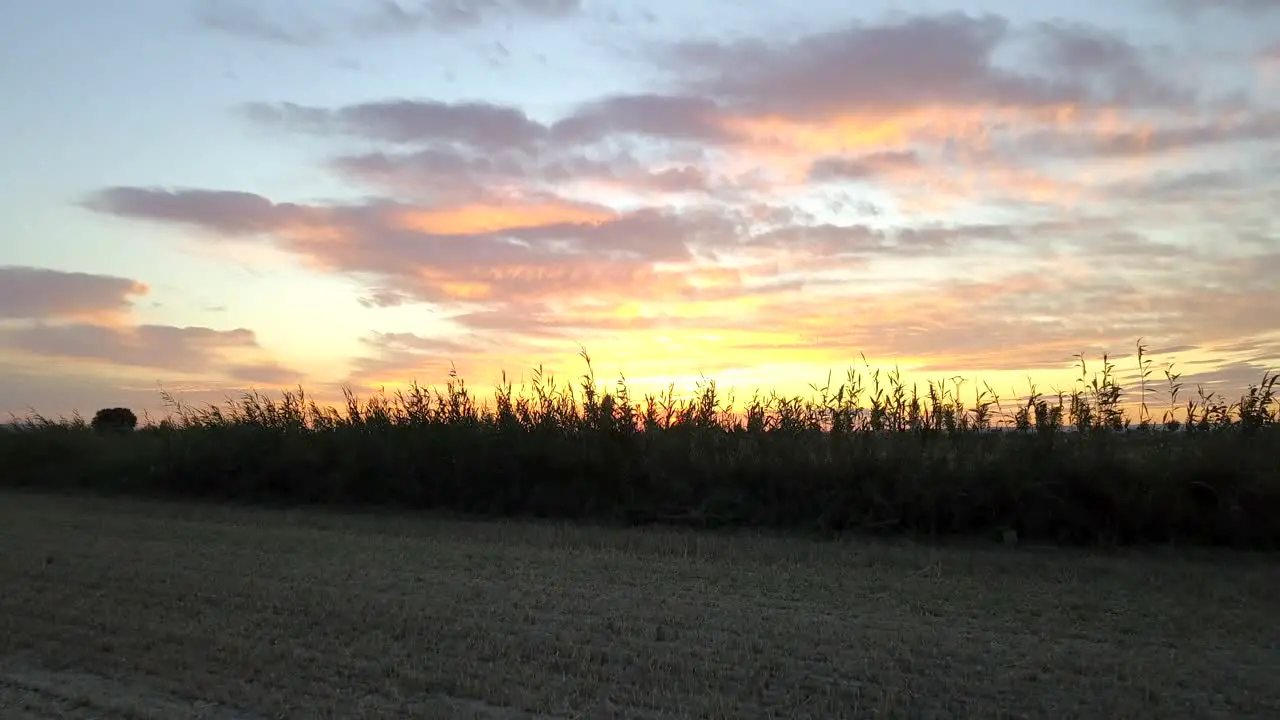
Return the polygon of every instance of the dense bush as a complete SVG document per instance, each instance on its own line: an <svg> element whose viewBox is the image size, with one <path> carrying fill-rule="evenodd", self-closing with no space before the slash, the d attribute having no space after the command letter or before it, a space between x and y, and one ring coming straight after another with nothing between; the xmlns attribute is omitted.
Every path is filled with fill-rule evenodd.
<svg viewBox="0 0 1280 720"><path fill-rule="evenodd" d="M813 399L756 396L739 409L706 381L692 400L677 400L672 391L633 403L622 380L611 393L599 389L589 370L577 389L536 372L530 392L517 395L506 381L482 407L456 376L439 392L418 387L361 401L348 392L344 410L316 405L300 389L275 400L252 392L221 407L190 408L172 400L173 419L128 433L96 433L82 421L54 422L36 416L0 432L0 464L3 484L269 502L397 505L493 515L762 526L828 533L845 531L996 535L1012 529L1023 539L1071 543L1168 541L1280 548L1280 420L1275 375L1267 374L1235 404L1205 393L1179 407L1177 374L1166 372L1170 408L1157 423L1146 407L1145 377L1135 424L1121 410L1122 394L1105 359L1102 373L1070 394L1047 398L1035 393L1008 409L991 392L978 392L971 407L959 401L960 386L931 385L921 394L903 386L896 376L870 375L870 386L854 371L840 387L816 387Z"/></svg>
<svg viewBox="0 0 1280 720"><path fill-rule="evenodd" d="M94 416L91 422L91 427L100 432L126 432L134 430L138 423L138 419L131 409L118 407L100 409Z"/></svg>

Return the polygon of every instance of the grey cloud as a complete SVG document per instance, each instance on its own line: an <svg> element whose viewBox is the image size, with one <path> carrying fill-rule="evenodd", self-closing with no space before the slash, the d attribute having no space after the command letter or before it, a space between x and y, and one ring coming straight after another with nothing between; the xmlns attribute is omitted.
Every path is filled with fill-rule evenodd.
<svg viewBox="0 0 1280 720"><path fill-rule="evenodd" d="M89 324L37 325L1 330L7 347L33 355L101 361L118 365L186 371L204 371L215 369L218 364L218 350L234 348L257 348L256 338L251 331L244 329L219 331L203 327L179 327L155 325L144 325L132 328L118 328Z"/></svg>
<svg viewBox="0 0 1280 720"><path fill-rule="evenodd" d="M66 317L87 312L125 310L131 306L131 297L148 293L147 286L134 280L119 277L78 272L68 272L21 266L0 266L0 318L19 319L40 319Z"/></svg>
<svg viewBox="0 0 1280 720"><path fill-rule="evenodd" d="M702 243L717 244L724 242L725 234L733 232L730 224L721 218L709 215L700 216L671 214L654 209L645 208L624 215L615 220L600 224L578 223L561 223L508 231L511 236L527 242L552 243L571 243L576 252L600 256L611 256L618 253L637 258L655 261L673 261L687 259L689 255L689 245Z"/></svg>
<svg viewBox="0 0 1280 720"><path fill-rule="evenodd" d="M1066 157L1092 156L1109 157L1139 157L1184 150L1190 150L1240 142L1271 141L1280 138L1280 112L1250 112L1235 117L1177 120L1156 128L1102 133L1083 132L1042 131L1029 134L1014 143L1016 148L1041 154L1049 154Z"/></svg>
<svg viewBox="0 0 1280 720"><path fill-rule="evenodd" d="M1035 33L1042 65L1053 75L1067 79L1076 88L1087 94L1090 87L1095 94L1102 88L1101 97L1114 103L1133 106L1182 107L1194 103L1194 93L1179 87L1170 80L1159 76L1151 55L1112 31L1086 24L1056 21L1039 25Z"/></svg>
<svg viewBox="0 0 1280 720"><path fill-rule="evenodd" d="M458 361L492 351L491 345L480 338L472 336L464 340L421 336L413 333L401 332L383 333L375 332L360 340L370 353L353 359L351 377L355 381L376 381L390 378L403 382L421 379L431 382L442 380Z"/></svg>
<svg viewBox="0 0 1280 720"><path fill-rule="evenodd" d="M282 366L274 362L264 362L266 363L243 364L234 364L225 368L225 375L234 380L252 383L259 383L278 386L296 383L303 377L298 371Z"/></svg>
<svg viewBox="0 0 1280 720"><path fill-rule="evenodd" d="M437 337L426 337L406 332L375 332L361 339L361 343L380 352L391 351L453 355L473 353L484 345L479 338L471 337L466 341Z"/></svg>
<svg viewBox="0 0 1280 720"><path fill-rule="evenodd" d="M1229 403L1237 402L1250 385L1259 386L1265 375L1275 374L1280 366L1273 361L1240 361L1228 363L1210 370L1184 373L1178 382L1183 385L1179 397L1178 419L1183 419L1185 405L1188 400L1198 400L1198 389L1203 389L1205 393L1215 395ZM1168 397L1167 384L1161 383L1157 388L1156 401L1150 403L1158 420L1168 408ZM1280 347L1274 349L1280 351Z"/></svg>
<svg viewBox="0 0 1280 720"><path fill-rule="evenodd" d="M709 141L726 141L731 138L717 121L723 119L724 113L714 101L702 97L654 94L635 94L609 97L583 105L570 116L554 124L550 130L555 138L577 142L593 142L612 135L633 134L680 140Z"/></svg>
<svg viewBox="0 0 1280 720"><path fill-rule="evenodd" d="M261 196L248 192L130 187L109 187L94 193L82 203L88 209L117 216L183 224L203 228L228 236L242 236L268 232L279 227L290 218L299 218L304 213L299 206L288 204L276 204Z"/></svg>
<svg viewBox="0 0 1280 720"><path fill-rule="evenodd" d="M1106 231L1097 236L1068 238L1059 243L1059 247L1071 247L1081 253L1097 258L1125 259L1150 263L1155 260L1176 260L1183 256L1183 251L1178 247L1152 240L1149 236L1131 230L1117 229Z"/></svg>
<svg viewBox="0 0 1280 720"><path fill-rule="evenodd" d="M387 288L374 288L368 295L358 298L358 303L367 308L381 308L396 307L413 302L413 298L402 292Z"/></svg>
<svg viewBox="0 0 1280 720"><path fill-rule="evenodd" d="M1112 183L1106 188L1108 196L1114 199L1123 199L1141 203L1148 209L1162 205L1173 205L1188 206L1212 197L1241 196L1255 197L1262 181L1249 173L1218 170L1201 170L1181 173L1158 173L1147 179Z"/></svg>
<svg viewBox="0 0 1280 720"><path fill-rule="evenodd" d="M991 102L1035 105L1063 100L1066 94L1034 78L1020 76L993 67L992 55L1009 33L1008 21L992 16L976 18L958 13L935 16L920 16L886 25L855 25L802 38L785 45L753 40L728 43L688 42L675 45L670 70L688 79L685 83L694 95L722 98L738 108L803 116L817 116L836 111L873 110L897 110L922 104Z"/></svg>
<svg viewBox="0 0 1280 720"><path fill-rule="evenodd" d="M459 314L450 318L453 322L473 330L483 332L498 332L514 334L524 337L551 337L562 338L567 337L566 324L575 324L575 320L559 318L541 303L529 303L516 307L472 311Z"/></svg>
<svg viewBox="0 0 1280 720"><path fill-rule="evenodd" d="M1214 10L1219 10L1237 13L1247 16L1257 16L1280 11L1280 0L1159 0L1159 2L1182 12L1192 15Z"/></svg>
<svg viewBox="0 0 1280 720"><path fill-rule="evenodd" d="M547 136L547 128L517 109L486 102L470 102L450 103L438 101L401 99L357 104L334 110L304 106L289 102L273 103L250 103L243 107L244 114L257 122L280 125L295 130L324 134L344 134L396 143L459 143L486 150L529 146Z"/></svg>
<svg viewBox="0 0 1280 720"><path fill-rule="evenodd" d="M326 33L316 25L300 20L295 14L287 21L272 20L263 14L260 6L256 9L247 2L231 0L201 0L197 8L197 20L206 27L232 35L273 43L298 46L310 46L326 39Z"/></svg>
<svg viewBox="0 0 1280 720"><path fill-rule="evenodd" d="M1182 104L1187 97L1167 81L1147 71L1139 50L1117 36L1082 26L1043 25L1031 38L1051 60L1011 69L996 62L997 51L1024 36L1003 18L955 13L923 15L883 24L853 24L781 44L751 39L726 43L706 41L677 43L665 58L665 66L684 93L718 100L730 109L803 118L824 118L833 113L857 111L891 113L918 107L985 105L1025 108L1059 105L1128 104L1163 107ZM1068 60L1078 72L1063 74L1061 64L1052 60Z"/></svg>
<svg viewBox="0 0 1280 720"><path fill-rule="evenodd" d="M365 26L376 32L391 33L411 32L424 28L440 31L453 31L477 27L490 20L501 18L509 19L524 18L544 20L562 20L578 15L583 9L581 0L429 0L407 3L396 0L377 0L375 9L365 22Z"/></svg>
<svg viewBox="0 0 1280 720"><path fill-rule="evenodd" d="M806 226L793 225L754 233L747 242L749 246L778 248L791 250L800 249L826 257L855 255L862 256L882 250L890 246L891 241L884 232L862 225L843 226L831 224Z"/></svg>
<svg viewBox="0 0 1280 720"><path fill-rule="evenodd" d="M871 153L855 157L833 157L821 158L813 163L808 174L810 180L820 181L825 180L854 180L867 179L884 173L902 169L917 169L921 167L921 162L917 151L888 151Z"/></svg>
<svg viewBox="0 0 1280 720"><path fill-rule="evenodd" d="M535 20L553 21L570 19L581 14L583 7L581 0L427 0L415 2L376 0L348 13L334 13L328 17L303 17L301 4L293 3L287 16L272 16L263 10L263 3L254 4L249 0L199 0L195 13L197 22L212 30L268 43L295 46L316 46L341 36L396 35L426 30L445 32L473 29L494 21Z"/></svg>
<svg viewBox="0 0 1280 720"><path fill-rule="evenodd" d="M47 418L69 417L78 412L88 420L97 409L108 407L130 407L142 419L146 413L154 420L162 419L168 409L162 400L161 389L167 389L179 394L188 403L202 405L209 403L220 404L229 392L234 393L238 388L230 387L214 390L207 389L212 383L202 383L202 388L197 390L151 384L140 388L138 381L116 377L99 369L90 372L62 366L51 369L11 365L0 376L0 423L5 422L10 412L21 420L33 411Z"/></svg>
<svg viewBox="0 0 1280 720"><path fill-rule="evenodd" d="M791 225L759 232L751 236L748 245L784 248L800 248L822 257L839 257L869 259L880 257L905 257L936 256L965 245L988 242L1019 243L1022 237L1017 227L1001 225L929 226L900 228L894 231L886 231L859 224L851 225L818 224L814 225Z"/></svg>
<svg viewBox="0 0 1280 720"><path fill-rule="evenodd" d="M732 139L719 124L726 114L714 101L692 96L649 94L611 96L586 103L550 126L532 119L521 109L492 103L401 99L362 103L331 110L288 102L244 104L242 111L252 121L318 134L341 134L394 143L423 145L438 152L455 143L483 152L522 151L580 147L618 136L632 135L673 140L720 142Z"/></svg>
<svg viewBox="0 0 1280 720"><path fill-rule="evenodd" d="M490 187L514 182L529 188L541 186L548 188L567 182L597 180L617 183L639 190L676 193L689 192L707 193L717 189L716 183L700 166L686 162L656 170L628 152L584 154L570 150L560 151L550 147L534 153L517 150L482 152L454 147L436 147L401 153L375 152L337 157L330 163L335 171L344 176L403 194L429 198L433 201L462 204L482 200Z"/></svg>
<svg viewBox="0 0 1280 720"><path fill-rule="evenodd" d="M1208 349L1213 353L1219 355L1231 355L1264 353L1280 359L1280 339L1251 338L1249 339L1216 345Z"/></svg>
<svg viewBox="0 0 1280 720"><path fill-rule="evenodd" d="M704 192L710 190L710 182L705 172L698 168L688 165L678 168L671 168L650 173L643 179L642 186L658 190L672 192Z"/></svg>

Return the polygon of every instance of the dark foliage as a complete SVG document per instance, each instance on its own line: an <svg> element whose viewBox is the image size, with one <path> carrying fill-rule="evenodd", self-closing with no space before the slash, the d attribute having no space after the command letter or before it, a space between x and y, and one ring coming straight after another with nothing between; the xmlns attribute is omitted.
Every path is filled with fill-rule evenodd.
<svg viewBox="0 0 1280 720"><path fill-rule="evenodd" d="M348 393L345 410L319 406L298 390L274 400L253 392L220 407L190 408L172 401L173 419L129 433L99 433L82 423L32 418L0 432L3 484L244 501L437 508L486 515L782 528L824 534L849 532L1000 536L1011 530L1025 540L1075 544L1165 542L1280 548L1280 411L1273 391L1278 377L1268 374L1236 404L1208 395L1179 407L1177 375L1167 371L1171 408L1161 423L1151 421L1144 389L1136 426L1120 411L1121 393L1104 361L1103 373L1074 392L1047 399L1034 392L1007 412L989 391L976 393L972 407L960 403L958 389L933 384L922 394L873 373L870 391L855 372L839 388L816 387L814 400L759 396L737 409L707 381L692 399L678 400L671 391L633 404L621 380L613 392L602 392L589 372L576 390L536 372L530 394L514 395L510 384L499 386L492 404L481 406L457 377L440 393L419 387L362 401Z"/></svg>
<svg viewBox="0 0 1280 720"><path fill-rule="evenodd" d="M126 432L134 430L138 423L138 419L134 412L127 408L118 407L101 409L96 412L91 422L91 427L95 430L101 432Z"/></svg>

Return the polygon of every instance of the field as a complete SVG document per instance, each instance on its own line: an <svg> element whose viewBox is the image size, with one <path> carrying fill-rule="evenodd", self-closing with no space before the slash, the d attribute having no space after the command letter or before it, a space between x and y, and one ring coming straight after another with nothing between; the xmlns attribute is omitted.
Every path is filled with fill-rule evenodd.
<svg viewBox="0 0 1280 720"><path fill-rule="evenodd" d="M834 542L674 529L619 529L532 522L475 522L407 515L273 509L3 492L0 501L0 715L7 718L331 717L590 718L923 717L1280 718L1280 638L1274 630L1280 578L1275 555L1211 550L1092 550L847 540Z"/></svg>

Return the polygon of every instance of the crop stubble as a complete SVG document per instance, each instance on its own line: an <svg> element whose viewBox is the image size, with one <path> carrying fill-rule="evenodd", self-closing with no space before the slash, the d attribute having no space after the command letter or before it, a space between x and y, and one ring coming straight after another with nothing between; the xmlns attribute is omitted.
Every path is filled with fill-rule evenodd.
<svg viewBox="0 0 1280 720"><path fill-rule="evenodd" d="M855 540L831 543L666 530L629 530L243 508L5 493L0 501L0 715L17 718L74 717L590 717L1280 717L1280 636L1275 629L1280 576L1275 557L1209 551L1090 553L1082 551L928 546Z"/></svg>

